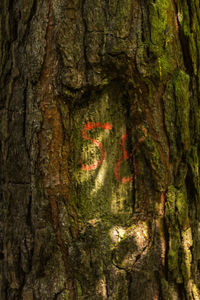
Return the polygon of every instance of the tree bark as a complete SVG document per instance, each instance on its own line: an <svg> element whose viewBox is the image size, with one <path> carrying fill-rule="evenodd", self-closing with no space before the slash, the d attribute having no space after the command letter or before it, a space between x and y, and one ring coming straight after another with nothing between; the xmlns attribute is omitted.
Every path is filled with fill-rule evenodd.
<svg viewBox="0 0 200 300"><path fill-rule="evenodd" d="M200 9L198 0L150 0L146 1L126 0L44 0L12 1L2 0L0 4L0 142L0 299L5 300L20 299L117 300L187 300L200 298L200 244L199 240L200 220L200 177L199 173L200 109L199 99L200 77L199 61L200 53Z"/></svg>

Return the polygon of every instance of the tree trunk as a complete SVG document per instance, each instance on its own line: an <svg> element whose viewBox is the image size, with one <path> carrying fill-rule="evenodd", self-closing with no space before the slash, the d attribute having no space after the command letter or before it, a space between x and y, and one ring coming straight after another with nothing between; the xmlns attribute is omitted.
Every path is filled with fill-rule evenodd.
<svg viewBox="0 0 200 300"><path fill-rule="evenodd" d="M199 172L200 108L199 98L200 80L199 58L200 54L200 9L198 0L140 0L43 0L2 0L0 4L0 123L0 166L0 299L44 300L48 299L89 300L167 300L200 299L200 244L199 240L200 222L200 177Z"/></svg>

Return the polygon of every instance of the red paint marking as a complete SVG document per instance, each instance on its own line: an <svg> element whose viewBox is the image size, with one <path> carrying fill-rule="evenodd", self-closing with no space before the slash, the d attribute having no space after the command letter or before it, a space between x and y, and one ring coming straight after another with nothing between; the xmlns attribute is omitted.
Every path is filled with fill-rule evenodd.
<svg viewBox="0 0 200 300"><path fill-rule="evenodd" d="M115 165L115 167L114 171L116 179L120 182L125 183L133 181L136 177L136 174L137 166L134 160L133 159L133 163L135 174L135 176L125 177L123 177L121 178L119 170L120 170L120 166L123 161L126 160L130 159L131 155L126 151L125 146L126 140L128 135L127 134L123 134L121 138L121 143L120 141L121 146L122 154L123 152L123 157L119 159ZM147 129L143 126L137 126L143 131L144 135L145 136L140 137L137 142L134 148L132 153L134 153L138 148L141 142L142 143L144 141L147 136Z"/></svg>
<svg viewBox="0 0 200 300"><path fill-rule="evenodd" d="M114 171L116 179L117 179L119 182L121 178L120 177L119 170L121 163L123 160L124 159L120 159L116 162Z"/></svg>
<svg viewBox="0 0 200 300"><path fill-rule="evenodd" d="M129 158L129 155L125 148L126 138L127 140L127 134L123 134L125 135L122 135L121 140L121 147L124 159L125 160Z"/></svg>
<svg viewBox="0 0 200 300"><path fill-rule="evenodd" d="M106 153L103 146L99 141L88 136L87 131L97 128L106 129L106 130L110 130L114 127L112 125L108 123L93 122L89 122L84 125L84 129L80 131L83 139L88 140L95 144L100 150L101 152L101 156L99 160L97 160L94 164L88 165L84 165L83 162L81 167L82 169L87 171L96 169L105 159L106 157ZM126 160L130 159L131 155L126 151L125 146L127 138L128 135L126 133L122 135L120 145L121 145L121 149L123 156L116 162L114 170L115 176L118 181L124 183L133 181L136 177L137 170L137 166L134 160L133 158L133 164L135 172L135 176L125 177L121 178L120 173L120 166L123 161ZM133 149L132 153L133 153L138 149L139 145L139 144L143 142L147 136L147 131L145 127L143 126L137 126L143 131L144 135L144 136L140 137L137 142Z"/></svg>
<svg viewBox="0 0 200 300"><path fill-rule="evenodd" d="M96 128L100 128L104 129L111 130L113 126L111 124L107 123L101 123L97 122L95 123L91 122L88 122L88 123L84 125L84 128L86 131L89 130Z"/></svg>
<svg viewBox="0 0 200 300"><path fill-rule="evenodd" d="M123 157L121 158L116 162L114 171L116 179L121 182L124 183L131 182L133 180L133 176L127 177L123 177L121 178L119 171L121 163L125 160L127 160L131 157L130 156L126 150L125 147L126 140L127 138L127 134L123 134L121 138L121 148L123 155Z"/></svg>
<svg viewBox="0 0 200 300"><path fill-rule="evenodd" d="M93 139L87 135L86 131L96 128L100 128L108 130L110 130L112 129L112 125L108 123L101 123L95 122L97 123L89 122L88 123L84 125L84 129L81 132L82 137L87 140L91 141L93 143L100 149L101 153L101 157L98 161L93 164L89 165L84 165L82 162L82 167L81 165L82 170L86 170L87 171L96 169L105 159L106 155L106 153L103 146L98 140L94 139Z"/></svg>

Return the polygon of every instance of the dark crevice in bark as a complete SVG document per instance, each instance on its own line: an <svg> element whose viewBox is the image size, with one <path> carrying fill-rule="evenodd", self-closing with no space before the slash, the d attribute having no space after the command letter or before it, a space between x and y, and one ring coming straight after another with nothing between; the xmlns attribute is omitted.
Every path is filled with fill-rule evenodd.
<svg viewBox="0 0 200 300"><path fill-rule="evenodd" d="M23 103L24 101L23 113L24 117L23 122L23 132L24 142L27 154L29 158L30 161L31 157L30 159L29 149L27 148L26 137L26 129L27 113L27 93L28 83L27 81L24 89L24 99Z"/></svg>
<svg viewBox="0 0 200 300"><path fill-rule="evenodd" d="M131 300L132 298L132 287L131 289L132 281L133 281L132 274L130 272L126 272L126 276L128 284L128 299Z"/></svg>
<svg viewBox="0 0 200 300"><path fill-rule="evenodd" d="M18 275L20 279L20 285L18 289L18 293L19 297L18 299L22 298L22 295L23 289L25 285L26 279L26 275L22 268L21 268L18 270L19 274L20 275ZM22 261L21 260L21 249L19 249L19 257L18 266L21 266Z"/></svg>
<svg viewBox="0 0 200 300"><path fill-rule="evenodd" d="M180 22L179 22L177 5L175 5L176 9L177 23L178 24L179 36L182 49L183 57L184 64L187 71L190 76L193 76L193 72L194 73L192 60L190 55L189 42L190 44L189 38L187 35L186 37L181 26Z"/></svg>
<svg viewBox="0 0 200 300"><path fill-rule="evenodd" d="M141 41L144 42L145 42L144 29L145 28L144 23L144 14L143 10L144 8L142 4L141 5ZM146 15L149 16L149 14Z"/></svg>
<svg viewBox="0 0 200 300"><path fill-rule="evenodd" d="M108 25L108 21L110 17L113 17L110 15L109 6L109 0L105 0L105 10L106 22Z"/></svg>
<svg viewBox="0 0 200 300"><path fill-rule="evenodd" d="M8 9L9 15L9 19L10 35L11 37L10 42L12 43L17 40L18 36L18 25L19 21L21 18L21 12L20 12L18 4L14 1L10 1Z"/></svg>
<svg viewBox="0 0 200 300"><path fill-rule="evenodd" d="M184 300L188 299L187 298L185 288L183 283L179 283L181 284L177 284L178 296L179 294L179 299Z"/></svg>
<svg viewBox="0 0 200 300"><path fill-rule="evenodd" d="M26 28L23 36L21 40L21 45L25 45L23 44L26 43L26 41L29 35L32 22L33 18L35 15L37 11L37 8L38 0L34 0L33 3L33 4L30 11L29 17L26 23Z"/></svg>
<svg viewBox="0 0 200 300"><path fill-rule="evenodd" d="M88 82L88 78L89 66L90 68L87 56L87 49L86 51L87 46L86 39L88 30L87 26L87 22L86 22L84 14L85 14L85 6L86 0L82 0L81 9L82 17L82 21L84 26L83 41L83 51L85 63L85 74L86 86Z"/></svg>
<svg viewBox="0 0 200 300"><path fill-rule="evenodd" d="M6 300L9 299L9 284L8 280L4 278L4 287L3 294L5 294L5 298Z"/></svg>
<svg viewBox="0 0 200 300"><path fill-rule="evenodd" d="M162 277L160 272L159 271L155 271L154 273L156 281L157 281L158 289L158 300L163 300L162 290L162 286L161 279Z"/></svg>
<svg viewBox="0 0 200 300"><path fill-rule="evenodd" d="M114 252L111 253L112 261L113 267L114 265L117 269L122 270L126 272L126 269L119 266L114 262Z"/></svg>
<svg viewBox="0 0 200 300"><path fill-rule="evenodd" d="M55 300L59 299L59 297L66 289L67 288L63 288L62 290L55 294L54 298L52 299Z"/></svg>
<svg viewBox="0 0 200 300"><path fill-rule="evenodd" d="M128 35L128 38L131 39L132 32L132 28L134 21L134 4L136 3L132 2L131 1L131 6L130 21L130 27Z"/></svg>
<svg viewBox="0 0 200 300"><path fill-rule="evenodd" d="M189 14L189 19L190 25L189 28L190 26L190 31L192 31L192 24L193 14L191 5L190 0L186 0L187 6L188 6Z"/></svg>
<svg viewBox="0 0 200 300"><path fill-rule="evenodd" d="M151 27L152 27L150 19L150 13L149 4L147 4L143 6L147 9L146 10L147 22L146 29L148 29L149 33L149 39L151 42L152 44L151 35Z"/></svg>
<svg viewBox="0 0 200 300"><path fill-rule="evenodd" d="M123 51L118 53L114 54L116 53L107 52L108 55L113 58L117 58L115 57L119 58L124 56L125 58L127 56L125 52L123 52Z"/></svg>
<svg viewBox="0 0 200 300"><path fill-rule="evenodd" d="M32 211L31 213L32 207L32 195L30 195L29 198L28 206L27 215L27 222L26 220L27 224L31 230L31 232L33 232L32 223Z"/></svg>
<svg viewBox="0 0 200 300"><path fill-rule="evenodd" d="M175 85L173 85L173 92L175 107L175 121L176 127L174 131L175 131L176 139L176 145L177 149L181 149L182 147L182 143L180 139L178 138L179 134L179 128L177 124L179 124L178 119L178 108L176 96ZM179 165L178 167L177 165L177 168L173 170L174 174L174 178L176 178L178 170ZM183 156L183 152L182 154L181 152L179 156ZM181 157L180 162L183 160L183 157Z"/></svg>
<svg viewBox="0 0 200 300"><path fill-rule="evenodd" d="M52 5L51 0L48 0L48 21L46 29L46 33L45 37L46 43L46 47L44 56L43 60L43 64L41 69L40 80L44 86L45 89L47 89L48 84L50 84L49 78L50 79L51 77L49 76L54 74L49 74L50 71L52 71L53 65L52 65L54 61L53 62L52 45L53 47L52 43L53 17ZM42 95L44 99L45 96L46 95Z"/></svg>
<svg viewBox="0 0 200 300"><path fill-rule="evenodd" d="M194 204L195 206L195 210L196 216L195 214L195 219L198 219L198 214L197 216L198 208L196 201L196 194L198 194L198 190L197 192L195 185L193 181L193 176L192 171L190 166L189 166L186 178L186 183L187 193L187 197L189 204L190 205ZM192 210L191 210L192 212L194 211Z"/></svg>
<svg viewBox="0 0 200 300"><path fill-rule="evenodd" d="M186 178L186 182L187 196L189 209L190 225L192 229L193 246L190 249L192 256L192 263L191 261L192 270L194 271L198 270L199 265L198 267L197 252L198 251L196 248L198 244L199 246L198 233L198 228L196 232L196 224L195 220L199 220L198 211L199 210L197 200L198 191L196 191L196 189L195 185L193 181L193 177L192 172L190 166L189 167L188 172ZM195 281L196 285L197 283L198 289L200 286L200 282L197 274L194 275Z"/></svg>
<svg viewBox="0 0 200 300"><path fill-rule="evenodd" d="M108 300L109 298L108 299L109 296L109 291L108 284L109 280L108 282L108 275L107 277L105 273L106 281L106 286L105 284L106 292L106 296Z"/></svg>
<svg viewBox="0 0 200 300"><path fill-rule="evenodd" d="M186 0L186 1L188 8L189 14L190 30L190 34L194 34L194 41L196 48L196 60L195 62L197 71L197 75L195 75L196 86L195 87L197 96L199 93L199 80L198 76L199 70L199 52L200 50L198 46L198 37L199 33L194 31L193 30L193 21L194 17L193 13L193 9L189 0ZM190 91L191 89L193 92L194 87L192 87L192 79L190 85L191 87ZM192 42L190 39L189 41L190 45ZM198 12L196 12L197 17L198 19ZM199 23L198 26L200 23L200 21ZM189 51L188 53L190 53ZM195 2L194 3L195 5Z"/></svg>

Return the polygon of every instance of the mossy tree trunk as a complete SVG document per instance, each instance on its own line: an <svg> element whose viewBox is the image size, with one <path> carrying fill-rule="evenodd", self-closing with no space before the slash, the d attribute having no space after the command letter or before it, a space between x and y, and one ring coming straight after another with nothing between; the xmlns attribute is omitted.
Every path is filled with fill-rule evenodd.
<svg viewBox="0 0 200 300"><path fill-rule="evenodd" d="M199 299L200 277L200 177L199 172L200 106L199 100L200 80L199 60L200 56L200 9L198 0L137 0L19 0L13 1L1 0L0 8L0 177L0 299L5 300L19 299L28 300L42 299L135 300Z"/></svg>

